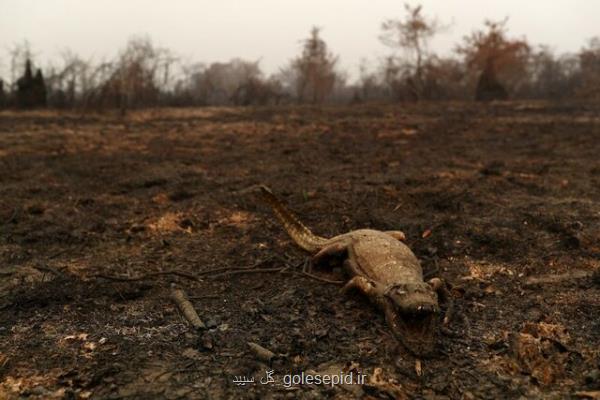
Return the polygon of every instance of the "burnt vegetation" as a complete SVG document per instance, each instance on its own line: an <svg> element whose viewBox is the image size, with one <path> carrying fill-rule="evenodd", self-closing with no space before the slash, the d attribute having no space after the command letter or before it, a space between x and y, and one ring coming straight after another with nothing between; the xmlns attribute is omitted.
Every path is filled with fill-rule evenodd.
<svg viewBox="0 0 600 400"><path fill-rule="evenodd" d="M0 79L0 107L37 107L98 109L116 108L123 112L128 109L161 106L257 105L312 104L332 103L343 104L372 101L466 100L547 99L598 99L600 95L600 38L592 38L577 53L556 55L549 46L531 44L526 38L513 38L508 31L509 19L489 20L457 44L453 56L441 57L429 49L431 39L448 31L452 27L424 14L422 7L406 5L404 17L382 21L380 40L392 50L386 58L374 63L362 62L357 81L349 82L334 52L328 46L319 28L314 27L306 39L302 41L298 56L274 74L267 76L262 72L258 61L235 59L226 62L200 63L186 63L170 51L155 45L149 37L133 37L114 58L97 62L86 60L70 51L63 52L60 61L53 60L41 67L28 42L13 46L6 58L10 65L10 78Z"/></svg>

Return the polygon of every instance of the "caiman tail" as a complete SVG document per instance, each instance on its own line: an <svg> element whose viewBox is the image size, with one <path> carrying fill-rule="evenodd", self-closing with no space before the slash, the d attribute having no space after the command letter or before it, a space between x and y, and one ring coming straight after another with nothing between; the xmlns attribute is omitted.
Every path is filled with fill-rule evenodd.
<svg viewBox="0 0 600 400"><path fill-rule="evenodd" d="M299 247L313 254L320 250L327 242L328 239L314 235L277 197L273 194L269 188L261 184L259 187L262 199L271 207L274 213L280 221L289 235Z"/></svg>

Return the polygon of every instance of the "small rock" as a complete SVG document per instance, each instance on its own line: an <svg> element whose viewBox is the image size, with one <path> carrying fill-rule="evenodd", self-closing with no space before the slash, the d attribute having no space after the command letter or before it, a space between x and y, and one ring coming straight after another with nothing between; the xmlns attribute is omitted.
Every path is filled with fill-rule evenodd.
<svg viewBox="0 0 600 400"><path fill-rule="evenodd" d="M328 329L326 328L322 328L324 329L319 329L315 331L315 336L318 338L322 338L328 335Z"/></svg>
<svg viewBox="0 0 600 400"><path fill-rule="evenodd" d="M200 344L202 347L203 348L207 350L212 350L214 346L213 345L212 335L211 335L207 333L201 337Z"/></svg>
<svg viewBox="0 0 600 400"><path fill-rule="evenodd" d="M580 248L581 242L579 238L575 235L569 234L564 237L563 242L564 246L568 249L574 250Z"/></svg>
<svg viewBox="0 0 600 400"><path fill-rule="evenodd" d="M582 230L584 225L583 224L582 222L578 221L573 221L575 222L571 223L571 228L575 230Z"/></svg>
<svg viewBox="0 0 600 400"><path fill-rule="evenodd" d="M254 315L258 313L258 309L254 304L250 303L247 302L242 305L241 309L245 312L249 314Z"/></svg>
<svg viewBox="0 0 600 400"><path fill-rule="evenodd" d="M487 176L501 176L504 169L504 163L503 163L499 161L492 161L482 168L480 169L480 173Z"/></svg>
<svg viewBox="0 0 600 400"><path fill-rule="evenodd" d="M527 316L528 320L537 322L542 320L543 316L543 312L538 308L534 306L527 311Z"/></svg>
<svg viewBox="0 0 600 400"><path fill-rule="evenodd" d="M220 325L219 324L218 329L223 332L224 332L228 330L229 329L229 325L225 323Z"/></svg>
<svg viewBox="0 0 600 400"><path fill-rule="evenodd" d="M36 386L30 390L30 393L34 395L48 395L50 392L42 386Z"/></svg>
<svg viewBox="0 0 600 400"><path fill-rule="evenodd" d="M600 382L600 369L593 369L585 373L585 382L588 384L597 383L595 382Z"/></svg>
<svg viewBox="0 0 600 400"><path fill-rule="evenodd" d="M473 400L475 399L475 395L472 393L468 391L463 394L463 398L467 400Z"/></svg>
<svg viewBox="0 0 600 400"><path fill-rule="evenodd" d="M26 206L26 210L29 214L36 215L40 215L44 213L45 211L45 207L41 205L37 204L34 204L27 207Z"/></svg>
<svg viewBox="0 0 600 400"><path fill-rule="evenodd" d="M187 358L193 359L197 359L196 360L201 358L200 353L196 350L192 348L186 348L182 353L183 356Z"/></svg>
<svg viewBox="0 0 600 400"><path fill-rule="evenodd" d="M593 284L600 286L600 269L598 269L594 271L594 272L591 279ZM600 359L599 361L599 367L600 365Z"/></svg>
<svg viewBox="0 0 600 400"><path fill-rule="evenodd" d="M425 250L426 250L427 254L431 256L435 256L438 252L438 248L434 246L427 246Z"/></svg>
<svg viewBox="0 0 600 400"><path fill-rule="evenodd" d="M146 230L146 226L145 226L141 224L134 224L130 227L130 231L133 233L141 232Z"/></svg>
<svg viewBox="0 0 600 400"><path fill-rule="evenodd" d="M217 322L214 318L209 318L205 323L205 324L208 329L212 329L217 327L218 323Z"/></svg>

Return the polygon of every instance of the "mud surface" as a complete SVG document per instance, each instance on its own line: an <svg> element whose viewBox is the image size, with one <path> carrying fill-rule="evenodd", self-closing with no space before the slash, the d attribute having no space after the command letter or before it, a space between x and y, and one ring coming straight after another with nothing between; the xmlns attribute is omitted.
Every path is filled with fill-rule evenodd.
<svg viewBox="0 0 600 400"><path fill-rule="evenodd" d="M62 114L50 112L0 112L0 398L176 399L181 398L427 398L431 399L564 398L600 398L600 106L585 104L503 103L486 105L450 103L342 108L208 109L144 111L126 116ZM381 314L359 294L341 295L338 286L300 274L307 256L295 247L266 208L244 190L257 182L269 185L318 235L329 236L362 227L403 230L428 276L441 276L451 283L456 312L433 357L418 361L393 339ZM335 374L352 372L366 374L365 385L285 385L286 374ZM194 332L168 295L174 287L185 290L208 329ZM246 343L254 342L276 354L269 364ZM334 280L344 279L336 265L330 270L313 270L319 277ZM275 383L260 385L267 369L274 370ZM235 385L234 378L254 378L255 384Z"/></svg>

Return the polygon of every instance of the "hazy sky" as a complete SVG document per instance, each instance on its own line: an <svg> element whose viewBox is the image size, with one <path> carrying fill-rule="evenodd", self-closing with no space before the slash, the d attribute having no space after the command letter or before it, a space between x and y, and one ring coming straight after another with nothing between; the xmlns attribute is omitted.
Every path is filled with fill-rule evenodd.
<svg viewBox="0 0 600 400"><path fill-rule="evenodd" d="M203 62L224 61L237 57L253 60L260 59L263 70L268 73L274 72L300 51L300 39L305 38L313 24L323 28L322 35L334 53L339 55L341 66L355 77L362 57L374 62L390 52L378 40L382 20L403 16L403 2L389 0L160 0L0 0L0 69L5 75L8 62L5 50L27 38L42 65L68 48L83 56L97 60L114 56L131 36L148 35L157 45L169 48L186 60ZM513 36L526 36L531 42L548 44L558 52L577 51L590 37L600 35L600 0L421 0L425 15L437 17L441 22L452 24L448 32L439 35L432 43L432 50L447 55L462 37L481 25L486 18L499 19L509 16L509 29Z"/></svg>

